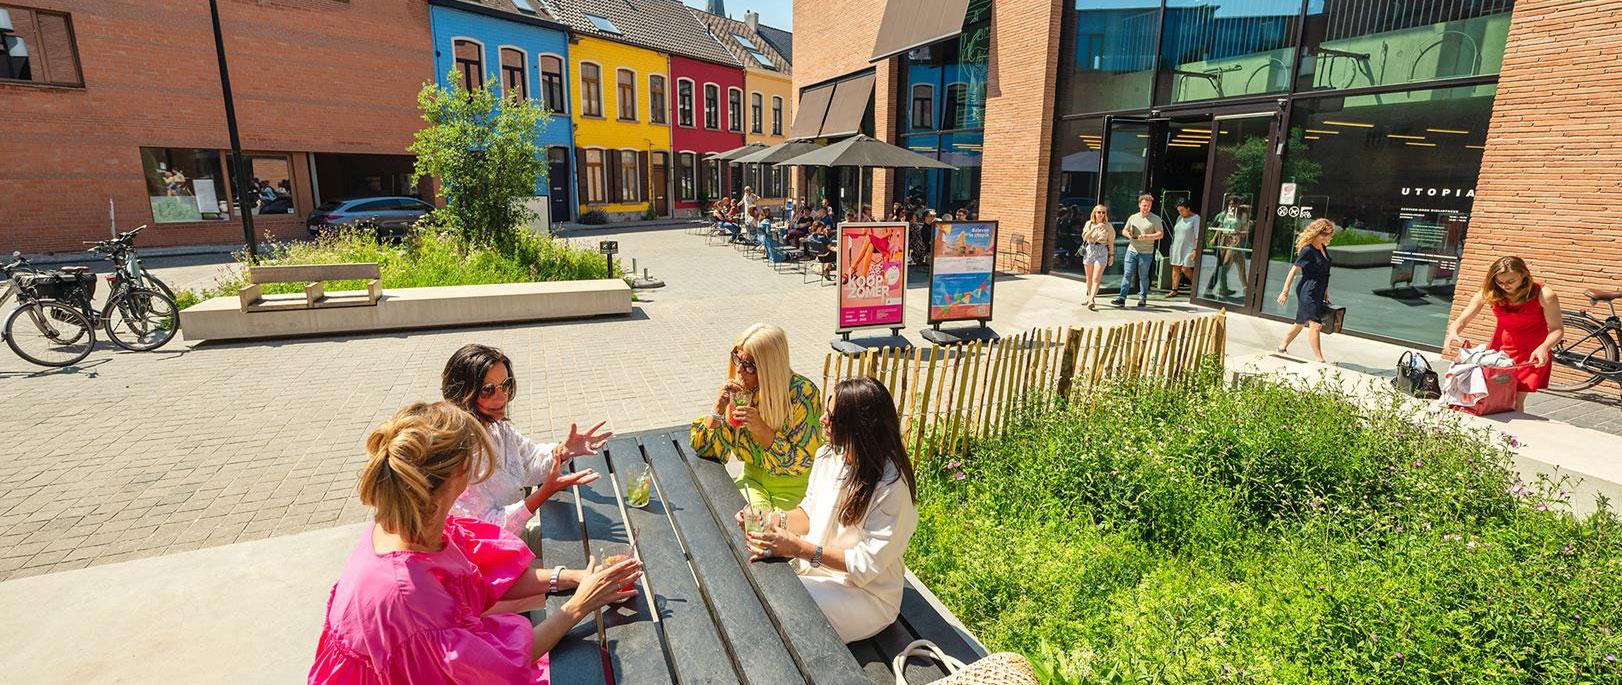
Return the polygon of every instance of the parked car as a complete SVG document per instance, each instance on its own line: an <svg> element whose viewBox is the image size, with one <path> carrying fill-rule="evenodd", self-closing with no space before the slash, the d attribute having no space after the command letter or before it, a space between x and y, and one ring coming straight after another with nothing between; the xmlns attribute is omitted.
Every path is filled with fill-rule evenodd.
<svg viewBox="0 0 1622 685"><path fill-rule="evenodd" d="M375 224L380 238L399 239L408 233L412 224L435 207L417 198L399 196L365 197L325 202L307 217L307 227L312 238L320 233L363 222Z"/></svg>

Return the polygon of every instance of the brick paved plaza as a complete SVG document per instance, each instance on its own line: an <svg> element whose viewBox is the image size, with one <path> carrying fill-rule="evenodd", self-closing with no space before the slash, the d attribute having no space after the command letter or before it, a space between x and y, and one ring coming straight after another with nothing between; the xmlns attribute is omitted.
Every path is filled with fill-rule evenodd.
<svg viewBox="0 0 1622 685"><path fill-rule="evenodd" d="M625 259L634 257L669 286L643 292L631 318L248 343L190 345L177 342L157 353L135 354L100 348L77 370L41 371L8 354L0 356L0 418L0 580L293 533L364 520L367 513L353 493L353 478L365 459L361 445L368 429L409 401L438 398L438 373L450 352L469 341L497 345L513 357L521 387L510 414L521 429L536 438L551 437L572 422L607 419L615 430L626 432L681 423L703 412L720 381L729 343L746 325L761 320L779 323L789 332L796 368L817 379L834 328L833 289L773 269L726 246L712 246L680 229L639 228L577 234L578 240L618 239ZM1006 333L1031 327L1188 315L1198 310L1180 303L1135 310L1089 312L1079 307L1080 283L1052 276L1009 276L998 280L996 328ZM1349 368L1379 370L1395 357L1391 346L1337 336L1329 339L1326 352ZM1230 355L1268 350L1281 325L1237 316L1231 320ZM167 259L183 265L160 271L180 287L205 285L224 258ZM913 290L908 321L923 322L921 289Z"/></svg>

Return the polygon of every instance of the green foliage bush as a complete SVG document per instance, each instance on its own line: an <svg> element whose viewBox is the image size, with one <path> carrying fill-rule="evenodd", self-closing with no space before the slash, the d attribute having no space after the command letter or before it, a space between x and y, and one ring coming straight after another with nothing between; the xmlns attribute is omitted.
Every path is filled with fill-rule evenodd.
<svg viewBox="0 0 1622 685"><path fill-rule="evenodd" d="M1520 483L1509 469L1511 445L1444 420L1416 429L1412 413L1396 405L1364 409L1323 388L1297 389L1263 381L1228 388L1213 367L1191 382L1170 387L1131 381L1103 389L1073 406L1027 412L1003 437L976 446L967 456L919 464L920 527L909 550L908 565L991 649L1020 651L1035 658L1046 682L1622 683L1622 534L1607 504L1581 521L1560 510L1564 483Z"/></svg>
<svg viewBox="0 0 1622 685"><path fill-rule="evenodd" d="M1329 246L1349 246L1383 244L1396 244L1395 237L1387 234L1349 228L1344 228L1335 232Z"/></svg>
<svg viewBox="0 0 1622 685"><path fill-rule="evenodd" d="M382 288L397 288L595 279L608 277L606 260L598 253L571 245L568 241L521 230L515 231L502 247L475 243L450 232L419 227L407 241L396 244L379 241L369 229L362 228L324 237L314 242L262 243L261 264L327 264L353 262L378 262ZM177 293L177 303L182 309L210 297L235 296L246 284L247 255L237 254L239 264L216 282L215 288ZM302 284L278 284L265 286L265 294L302 292ZM328 282L327 290L364 289L365 284L359 281Z"/></svg>
<svg viewBox="0 0 1622 685"><path fill-rule="evenodd" d="M580 215L579 219L579 223L583 225L604 225L608 223L608 217L606 213L601 210L591 210Z"/></svg>

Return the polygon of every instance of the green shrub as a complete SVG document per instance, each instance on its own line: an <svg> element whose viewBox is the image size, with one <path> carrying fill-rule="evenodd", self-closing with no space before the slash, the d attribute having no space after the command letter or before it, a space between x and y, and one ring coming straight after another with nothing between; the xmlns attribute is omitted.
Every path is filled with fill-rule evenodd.
<svg viewBox="0 0 1622 685"><path fill-rule="evenodd" d="M1348 228L1337 231L1331 239L1330 246L1348 246L1386 244L1396 244L1396 237L1387 234Z"/></svg>
<svg viewBox="0 0 1622 685"><path fill-rule="evenodd" d="M572 246L568 241L519 230L501 247L473 243L451 232L420 228L406 241L396 244L378 241L370 230L362 229L346 231L311 242L262 243L261 264L328 264L354 262L378 262L382 288L393 288L595 279L609 277L605 261L599 253ZM209 297L234 296L246 285L247 255L238 253L238 266L216 281L214 288L177 292L177 303L182 309ZM264 293L302 293L301 283L266 285ZM327 290L364 290L364 281L336 281L327 283Z"/></svg>
<svg viewBox="0 0 1622 685"><path fill-rule="evenodd" d="M977 445L967 456L919 464L920 526L908 553L908 565L990 648L1031 654L1047 682L1318 682L1351 683L1622 682L1622 535L1607 505L1581 521L1560 510L1564 483L1521 483L1509 468L1512 453L1505 441L1445 421L1421 430L1399 405L1362 408L1325 388L1296 389L1264 381L1228 388L1215 370L1172 387L1128 381L1098 391L1070 407L1029 411L1003 437Z"/></svg>
<svg viewBox="0 0 1622 685"><path fill-rule="evenodd" d="M601 210L591 210L580 215L579 219L579 223L583 225L604 225L608 223L608 217L606 213Z"/></svg>

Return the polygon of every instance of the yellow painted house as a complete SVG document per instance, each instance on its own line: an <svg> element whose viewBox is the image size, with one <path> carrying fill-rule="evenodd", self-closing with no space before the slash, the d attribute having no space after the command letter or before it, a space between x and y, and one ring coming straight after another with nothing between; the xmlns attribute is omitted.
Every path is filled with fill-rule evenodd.
<svg viewBox="0 0 1622 685"><path fill-rule="evenodd" d="M615 219L642 217L650 208L662 216L669 213L668 181L672 87L667 56L662 52L578 34L570 49L576 175L580 212L603 211Z"/></svg>

